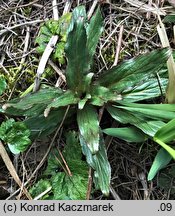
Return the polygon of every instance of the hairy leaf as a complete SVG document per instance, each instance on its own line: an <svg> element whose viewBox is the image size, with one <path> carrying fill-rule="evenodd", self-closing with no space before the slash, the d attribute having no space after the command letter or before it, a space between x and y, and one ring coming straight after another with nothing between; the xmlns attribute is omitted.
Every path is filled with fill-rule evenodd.
<svg viewBox="0 0 175 216"><path fill-rule="evenodd" d="M92 153L93 154L94 154L98 151L99 147L99 138L100 140L99 131L99 124L96 110L93 106L86 104L83 109L84 110L78 110L77 116L77 120L80 133L80 136L82 136L86 143Z"/></svg>
<svg viewBox="0 0 175 216"><path fill-rule="evenodd" d="M148 175L148 181L152 180L158 172L159 170L163 168L172 160L172 156L163 148L161 148L158 152L154 160Z"/></svg>
<svg viewBox="0 0 175 216"><path fill-rule="evenodd" d="M125 127L121 128L108 128L103 130L104 133L118 138L124 140L128 142L144 142L146 139L147 138L143 132L135 127Z"/></svg>

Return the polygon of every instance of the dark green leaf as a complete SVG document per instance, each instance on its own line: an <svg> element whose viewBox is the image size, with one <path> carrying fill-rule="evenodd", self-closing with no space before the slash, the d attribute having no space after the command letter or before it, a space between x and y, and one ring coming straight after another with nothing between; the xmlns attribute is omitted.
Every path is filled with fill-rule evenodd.
<svg viewBox="0 0 175 216"><path fill-rule="evenodd" d="M0 77L0 95L5 91L6 87L6 83L5 79L1 76Z"/></svg>
<svg viewBox="0 0 175 216"><path fill-rule="evenodd" d="M99 8L98 8L94 16L91 18L90 23L87 28L87 47L89 54L89 68L92 63L92 58L95 53L97 44L101 35L103 31L103 19Z"/></svg>
<svg viewBox="0 0 175 216"><path fill-rule="evenodd" d="M154 160L148 175L148 181L153 179L160 169L164 168L172 159L171 155L163 148L161 148L158 152Z"/></svg>
<svg viewBox="0 0 175 216"><path fill-rule="evenodd" d="M75 93L69 90L68 90L61 95L53 99L53 100L47 107L44 112L44 116L47 117L49 113L51 108L57 108L66 106L74 104L77 104L80 99L75 95Z"/></svg>
<svg viewBox="0 0 175 216"><path fill-rule="evenodd" d="M82 88L83 88L82 84L83 76L88 72L87 69L88 69L87 54L86 44L87 40L86 30L84 25L85 25L86 14L85 9L83 6L81 6L74 9L70 26L67 40L65 50L68 61L68 63L66 71L67 82L68 86L71 90L76 91L79 93L82 92Z"/></svg>
<svg viewBox="0 0 175 216"><path fill-rule="evenodd" d="M133 82L137 81L140 82L140 79L136 78L137 73L141 79L141 75L146 75L147 77L152 74L155 74L166 62L171 53L170 49L165 48L164 49L152 51L151 53L142 55L134 59L131 59L119 65L112 68L108 71L105 73L100 75L99 80L100 85L107 87L111 89L115 89L119 83L120 82L125 82L125 78L127 80L127 85L132 86L133 84L130 85L128 82ZM119 91L124 90L122 87ZM125 86L126 84L124 84L124 88Z"/></svg>
<svg viewBox="0 0 175 216"><path fill-rule="evenodd" d="M99 148L99 138L100 140L99 131L99 125L97 113L94 107L86 104L82 110L78 110L77 116L77 120L80 133L81 137L82 136L90 150L94 155L98 150Z"/></svg>
<svg viewBox="0 0 175 216"><path fill-rule="evenodd" d="M51 102L55 97L59 97L62 93L62 91L61 90L57 88L46 87L34 93L31 93L26 96L19 99L15 99L10 101L6 104L3 106L6 110L8 113L8 108L11 107L21 110L26 110L32 108L34 106L39 104L40 107L45 106Z"/></svg>
<svg viewBox="0 0 175 216"><path fill-rule="evenodd" d="M116 93L112 91L105 87L101 86L95 86L97 85L93 86L90 92L92 98L90 99L90 103L93 105L98 106L102 106L109 101L114 101L121 100L121 96L116 94Z"/></svg>
<svg viewBox="0 0 175 216"><path fill-rule="evenodd" d="M53 132L57 127L62 120L64 115L66 111L66 109L64 108L61 109L51 110L49 115L46 119L43 114L29 118L25 120L24 121L24 122L30 130L31 132L31 139L35 139L37 137L45 137ZM70 110L67 115L67 117L71 116L73 114L73 110Z"/></svg>
<svg viewBox="0 0 175 216"><path fill-rule="evenodd" d="M124 140L128 142L144 142L146 139L147 138L143 132L135 127L127 127L123 128L108 128L103 130L104 133L118 138Z"/></svg>
<svg viewBox="0 0 175 216"><path fill-rule="evenodd" d="M31 140L29 139L30 133L29 129L26 126L23 122L16 122L12 119L10 119L5 122L2 123L0 129L0 136L3 141L8 144L13 145L13 153L17 153L25 151L30 144L31 144Z"/></svg>
<svg viewBox="0 0 175 216"><path fill-rule="evenodd" d="M175 14L170 14L166 16L165 17L163 20L164 23L175 23Z"/></svg>
<svg viewBox="0 0 175 216"><path fill-rule="evenodd" d="M96 189L100 189L104 195L108 195L109 193L110 182L111 174L111 170L110 165L108 161L107 155L104 143L102 136L100 140L99 151L94 155L93 155L86 143L84 139L80 135L80 142L82 146L82 149L83 153L86 157L86 159L89 165L95 170L94 173L94 181Z"/></svg>
<svg viewBox="0 0 175 216"><path fill-rule="evenodd" d="M132 87L129 89L128 90L126 86L126 89L121 93L122 95L122 100L128 102L134 102L142 100L144 100L157 97L160 96L161 93L158 81L154 78L153 78L151 79L150 79L141 83L138 83L138 81L137 82L137 86ZM164 94L165 92L165 90L169 80L164 78L160 80L161 87L163 91Z"/></svg>
<svg viewBox="0 0 175 216"><path fill-rule="evenodd" d="M38 181L29 191L32 197L34 198L36 197L45 191L49 188L51 187L50 181L46 179L42 179Z"/></svg>

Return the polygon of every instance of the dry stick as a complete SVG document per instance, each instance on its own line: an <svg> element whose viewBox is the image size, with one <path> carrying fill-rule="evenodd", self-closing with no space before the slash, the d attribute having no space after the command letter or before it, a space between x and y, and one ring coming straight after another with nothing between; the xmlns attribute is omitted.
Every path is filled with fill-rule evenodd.
<svg viewBox="0 0 175 216"><path fill-rule="evenodd" d="M9 28L5 27L8 29L4 29L0 31L0 36L16 28L18 28L22 26L35 24L38 23L44 22L46 20L33 20L35 21L31 21L23 23L18 24L14 26L8 27Z"/></svg>
<svg viewBox="0 0 175 216"><path fill-rule="evenodd" d="M147 12L149 11L157 15L157 14L162 15L166 15L166 13L162 10L151 6L147 4L137 0L123 0L126 2L134 6L135 7L136 7L143 10Z"/></svg>
<svg viewBox="0 0 175 216"><path fill-rule="evenodd" d="M42 74L43 74L48 60L58 40L58 35L53 35L55 36L52 36L50 40L45 49L38 66L37 72L34 84L33 92L35 92L39 89L40 83L40 78Z"/></svg>
<svg viewBox="0 0 175 216"><path fill-rule="evenodd" d="M72 0L67 0L63 11L63 15L69 12L71 8L72 2Z"/></svg>
<svg viewBox="0 0 175 216"><path fill-rule="evenodd" d="M52 188L51 186L48 188L43 192L33 199L34 200L38 200L48 193Z"/></svg>
<svg viewBox="0 0 175 216"><path fill-rule="evenodd" d="M34 0L34 1L27 4L21 5L19 5L15 7L8 8L5 10L11 10L24 7L27 7L39 1L40 0Z"/></svg>
<svg viewBox="0 0 175 216"><path fill-rule="evenodd" d="M72 174L65 159L64 158L60 150L57 148L58 151L65 166L69 176L72 176Z"/></svg>
<svg viewBox="0 0 175 216"><path fill-rule="evenodd" d="M93 14L97 4L98 4L98 0L94 0L94 1L89 11L87 16L89 21L89 19L90 19Z"/></svg>
<svg viewBox="0 0 175 216"><path fill-rule="evenodd" d="M25 195L26 195L29 200L32 200L32 198L28 191L27 190L22 183L12 163L7 153L5 148L4 147L4 146L0 140L0 154L5 164L11 175L17 184L19 185L21 191L22 189Z"/></svg>
<svg viewBox="0 0 175 216"><path fill-rule="evenodd" d="M122 39L124 27L125 26L121 25L120 28L118 40L118 44L117 45L115 58L113 66L116 66L118 62L120 50L121 48Z"/></svg>
<svg viewBox="0 0 175 216"><path fill-rule="evenodd" d="M86 196L86 200L89 200L90 198L91 190L92 190L93 176L93 170L90 166L89 170L88 179L88 184Z"/></svg>
<svg viewBox="0 0 175 216"><path fill-rule="evenodd" d="M64 74L63 73L53 61L49 59L48 62L49 64L56 72L61 78L63 81L64 82L66 83L66 78Z"/></svg>
<svg viewBox="0 0 175 216"><path fill-rule="evenodd" d="M51 54L55 47L58 40L58 35L53 35L49 41L49 42L46 47L39 63L36 76L34 83L33 92L34 92L38 91L40 84L40 78L44 72L46 65ZM52 2L53 10L53 16L54 20L58 20L58 15L57 0L53 0Z"/></svg>
<svg viewBox="0 0 175 216"><path fill-rule="evenodd" d="M41 161L34 171L29 178L24 184L25 187L28 183L29 183L36 173L38 171L45 161L47 157L50 152L50 151L53 146L55 140L58 134L58 133L60 130L64 122L70 107L69 105L66 110L62 120L58 128L55 133L50 145L46 153ZM19 190L15 191L10 197L6 198L9 199L15 195Z"/></svg>

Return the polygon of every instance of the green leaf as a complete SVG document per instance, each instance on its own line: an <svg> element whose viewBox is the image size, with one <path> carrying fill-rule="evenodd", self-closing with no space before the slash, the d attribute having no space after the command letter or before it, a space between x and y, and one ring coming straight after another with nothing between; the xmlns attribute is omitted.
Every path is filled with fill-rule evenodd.
<svg viewBox="0 0 175 216"><path fill-rule="evenodd" d="M98 106L102 106L109 101L112 101L121 100L121 96L116 94L116 93L112 91L105 87L96 85L94 86L93 86L90 92L91 96L90 103L93 105Z"/></svg>
<svg viewBox="0 0 175 216"><path fill-rule="evenodd" d="M30 130L31 132L30 138L33 140L34 139L37 137L45 137L49 135L56 130L56 129L59 125L60 121L61 122L66 111L66 108L60 108L62 109L51 110L48 117L46 119L43 114L37 116L31 117L25 120L24 121L24 122ZM67 114L66 118L70 117L74 112L73 110L69 110L69 111Z"/></svg>
<svg viewBox="0 0 175 216"><path fill-rule="evenodd" d="M88 180L88 166L86 162L82 160L82 156L81 147L78 138L78 134L75 132L68 132L66 135L66 145L62 153L65 160L71 172L72 176L70 176L62 171L62 168L65 167L65 164L62 160L57 149L53 150L50 154L49 156L48 165L46 170L45 175L50 175L52 176L50 180L53 188L54 198L55 199L60 199L62 200L67 199L71 199L75 200L80 199L85 199L86 197L87 188ZM61 171L58 173L59 169ZM63 169L66 170L65 168Z"/></svg>
<svg viewBox="0 0 175 216"><path fill-rule="evenodd" d="M175 138L175 119L174 119L170 121L165 125L159 129L155 135L154 139L155 138L161 140L162 142L166 142L168 143L174 140Z"/></svg>
<svg viewBox="0 0 175 216"><path fill-rule="evenodd" d="M5 90L7 85L5 80L1 75L0 77L0 96Z"/></svg>
<svg viewBox="0 0 175 216"><path fill-rule="evenodd" d="M72 176L68 176L64 173L57 173L56 175L52 177L51 182L52 180L52 184L54 196L55 201L56 200L84 200L86 199L87 185L87 179L83 179L85 178L81 176L76 174L76 173Z"/></svg>
<svg viewBox="0 0 175 216"><path fill-rule="evenodd" d="M100 140L99 151L94 155L93 155L86 143L84 139L80 135L80 142L82 146L82 151L83 153L86 157L87 163L95 170L94 173L94 179L95 187L96 189L100 189L104 195L108 196L109 194L110 182L111 174L111 170L110 165L108 161L107 155L104 142L102 137L101 135Z"/></svg>
<svg viewBox="0 0 175 216"><path fill-rule="evenodd" d="M10 129L14 126L12 125L16 122L15 121L14 119L9 119L6 121L2 122L1 126L0 127L0 139L5 141L7 132L11 130Z"/></svg>
<svg viewBox="0 0 175 216"><path fill-rule="evenodd" d="M86 143L93 155L94 154L99 150L99 138L100 140L99 131L99 125L97 113L95 108L93 108L93 106L86 104L82 110L78 110L77 116L77 120L80 133L80 136L82 136Z"/></svg>
<svg viewBox="0 0 175 216"><path fill-rule="evenodd" d="M148 181L152 180L158 172L160 170L166 166L172 159L172 156L163 148L161 148L158 152L154 160L148 175Z"/></svg>
<svg viewBox="0 0 175 216"><path fill-rule="evenodd" d="M14 99L8 102L7 104L3 105L3 107L7 113L15 114L12 112L14 111L13 108L10 112L10 108L12 107L18 110L25 110L32 109L33 112L35 109L43 110L55 97L59 97L62 93L62 92L60 89L51 87L46 87L42 88L38 91L34 93L31 93L24 97L18 99ZM20 111L19 111L19 115L20 115ZM40 106L35 106L38 105Z"/></svg>
<svg viewBox="0 0 175 216"><path fill-rule="evenodd" d="M105 73L101 74L98 81L101 85L109 88L115 90L120 83L121 82L125 82L125 78L127 81L119 91L123 91L127 86L131 86L136 83L134 82L136 81L140 82L140 80L136 75L138 74L140 78L145 75L148 77L149 75L154 74L165 64L167 60L171 53L170 49L164 48L164 49L152 51L151 53L142 55L139 56L134 59L131 59L112 68ZM131 82L131 85L127 82Z"/></svg>
<svg viewBox="0 0 175 216"><path fill-rule="evenodd" d="M128 124L128 123L132 124L137 123L141 123L143 122L143 118L138 114L133 113L129 111L120 109L116 107L108 105L107 107L107 111L109 112L112 117L113 118L117 121L123 124Z"/></svg>
<svg viewBox="0 0 175 216"><path fill-rule="evenodd" d="M31 187L29 191L32 197L34 198L36 197L45 191L49 188L51 187L50 181L46 179L42 179L40 180L33 186ZM47 198L46 194L44 197Z"/></svg>
<svg viewBox="0 0 175 216"><path fill-rule="evenodd" d="M37 37L35 41L38 45L39 46L35 49L39 52L37 53L43 54L44 51L50 39L53 35L58 35L59 37L59 39L56 46L54 52L53 50L53 55L50 56L54 59L52 60L57 60L60 62L58 63L64 64L65 62L65 51L64 53L65 44L67 37L68 27L70 23L71 15L71 13L68 13L64 15L57 21L58 20L50 20L45 22L45 23L40 29L39 35Z"/></svg>
<svg viewBox="0 0 175 216"><path fill-rule="evenodd" d="M104 133L118 138L124 140L128 142L144 142L146 139L146 137L144 133L140 130L135 127L124 127L122 128L108 128L103 130Z"/></svg>
<svg viewBox="0 0 175 216"><path fill-rule="evenodd" d="M103 31L103 19L99 8L98 8L94 15L91 19L89 24L87 28L87 47L89 54L89 67L92 63L92 58L95 53L97 45L98 42L101 35Z"/></svg>
<svg viewBox="0 0 175 216"><path fill-rule="evenodd" d="M164 23L175 23L175 14L170 14L166 16L165 17L163 20Z"/></svg>
<svg viewBox="0 0 175 216"><path fill-rule="evenodd" d="M122 106L115 106L122 109L127 110L133 113L133 114L137 114L136 113L151 119L157 120L168 121L174 118L175 118L175 104L143 104L129 103L119 102L124 105Z"/></svg>
<svg viewBox="0 0 175 216"><path fill-rule="evenodd" d="M16 122L12 119L10 119L5 122L2 123L0 129L0 136L3 141L8 144L13 145L13 153L17 153L25 151L31 143L31 140L29 139L30 133L30 131L23 122Z"/></svg>
<svg viewBox="0 0 175 216"><path fill-rule="evenodd" d="M134 102L148 99L153 98L160 96L161 93L158 81L154 78L147 80L141 83L139 83L135 86L132 87L128 89L127 88L121 93L122 95L122 100L128 102ZM168 79L162 78L160 81L161 87L163 91L164 94L165 92L165 90L168 83Z"/></svg>
<svg viewBox="0 0 175 216"><path fill-rule="evenodd" d="M88 72L87 69L88 69L87 54L86 44L87 40L86 30L84 25L85 25L86 14L84 6L80 6L76 8L75 8L72 14L72 18L70 26L67 40L65 49L67 60L68 58L68 63L66 71L67 82L69 89L70 89L79 93L83 92L82 91L83 85L82 87L82 82L84 75Z"/></svg>
<svg viewBox="0 0 175 216"><path fill-rule="evenodd" d="M58 97L53 99L53 100L46 108L44 112L44 116L47 117L49 113L51 108L57 108L66 106L74 104L77 104L80 99L75 95L75 93L69 90L67 90L67 91L63 93L63 94Z"/></svg>
<svg viewBox="0 0 175 216"><path fill-rule="evenodd" d="M146 134L150 136L150 137L154 137L155 133L163 126L165 125L165 123L161 121L146 121L146 122L134 123L135 126L141 130Z"/></svg>

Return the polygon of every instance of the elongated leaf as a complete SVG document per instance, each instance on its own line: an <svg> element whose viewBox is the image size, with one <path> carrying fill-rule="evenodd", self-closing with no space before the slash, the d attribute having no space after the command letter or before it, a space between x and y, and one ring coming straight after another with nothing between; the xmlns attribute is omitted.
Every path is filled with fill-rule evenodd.
<svg viewBox="0 0 175 216"><path fill-rule="evenodd" d="M100 140L99 131L99 124L96 110L93 107L93 106L86 104L82 110L78 110L77 116L77 120L80 133L81 137L82 136L90 150L94 155L99 149L99 138Z"/></svg>
<svg viewBox="0 0 175 216"><path fill-rule="evenodd" d="M165 125L165 123L161 121L144 121L146 122L142 122L135 124L134 124L137 128L141 129L143 132L151 137L155 137L154 136L159 129L163 126Z"/></svg>
<svg viewBox="0 0 175 216"><path fill-rule="evenodd" d="M125 88L125 89L122 93L122 100L128 102L134 102L148 99L153 98L160 96L161 93L158 81L154 78L150 79L149 79L145 82L140 83L136 84L139 86L134 86L133 88L129 89ZM169 80L164 78L160 80L161 87L164 94Z"/></svg>
<svg viewBox="0 0 175 216"><path fill-rule="evenodd" d="M163 148L161 148L158 152L154 160L148 175L148 181L152 180L158 172L160 170L166 166L172 159L172 156Z"/></svg>
<svg viewBox="0 0 175 216"><path fill-rule="evenodd" d="M44 116L47 117L49 113L51 108L57 108L66 106L74 104L77 104L80 99L75 95L75 93L69 90L66 91L66 92L59 96L60 97L54 98L54 99L46 108L44 112Z"/></svg>
<svg viewBox="0 0 175 216"><path fill-rule="evenodd" d="M62 90L61 90L57 88L45 87L34 93L31 93L26 96L22 98L17 99L13 99L3 106L7 111L8 113L8 108L11 107L21 110L26 110L31 108L35 105L39 104L40 107L45 105L45 106L49 103L56 97L60 96L62 94Z"/></svg>
<svg viewBox="0 0 175 216"><path fill-rule="evenodd" d="M118 138L124 140L128 142L144 142L146 139L147 138L143 132L135 127L125 127L121 128L108 128L103 130L104 133Z"/></svg>
<svg viewBox="0 0 175 216"><path fill-rule="evenodd" d="M100 189L104 195L109 195L110 182L111 174L111 170L110 165L108 161L107 155L104 143L102 136L100 138L100 143L99 150L94 156L92 153L86 143L84 139L80 135L80 142L82 146L82 151L85 156L88 163L95 171L94 172L94 181L96 189Z"/></svg>
<svg viewBox="0 0 175 216"><path fill-rule="evenodd" d="M89 59L89 70L92 63L92 58L95 53L97 44L101 35L103 31L103 21L101 13L99 7L95 13L95 15L91 18L90 23L87 28L87 47L89 55L88 57Z"/></svg>
<svg viewBox="0 0 175 216"><path fill-rule="evenodd" d="M86 33L85 24L86 15L85 8L81 6L74 9L70 26L66 45L65 50L68 61L68 63L66 71L67 83L69 88L74 91L81 92L83 87L81 86L84 74L88 72L88 64L87 57L88 55L86 47L87 37Z"/></svg>
<svg viewBox="0 0 175 216"><path fill-rule="evenodd" d="M131 111L133 113L138 113L148 118L154 119L157 120L163 120L167 121L172 119L175 118L175 104L143 104L129 103L125 103L121 102L126 106L117 106L115 107L121 108L125 110Z"/></svg>
<svg viewBox="0 0 175 216"><path fill-rule="evenodd" d="M46 119L43 114L25 119L24 122L30 130L31 131L31 135L30 137L32 140L36 138L37 137L45 137L51 134L57 127L62 120L64 115L66 111L66 108L60 108L62 109L51 110L49 115ZM67 115L66 118L67 118L73 114L74 113L73 110L70 110Z"/></svg>
<svg viewBox="0 0 175 216"><path fill-rule="evenodd" d="M141 74L149 76L151 74L155 74L166 62L171 53L170 49L165 48L164 49L152 51L151 53L142 55L134 59L129 60L119 65L114 67L105 73L101 75L100 74L99 81L100 85L102 85L111 89L115 89L115 86L116 88L118 82L123 80L124 79L130 80L131 82L136 79L134 79L134 74ZM132 77L130 79L129 75L130 76ZM140 82L140 80L137 81Z"/></svg>
<svg viewBox="0 0 175 216"><path fill-rule="evenodd" d="M159 139L155 136L153 137L155 138L153 138L156 143L157 143L162 147L171 155L174 160L175 160L175 150L171 147Z"/></svg>
<svg viewBox="0 0 175 216"><path fill-rule="evenodd" d="M174 119L170 121L165 125L159 129L155 135L154 139L155 138L161 140L163 142L169 143L170 142L174 140L175 138L175 119Z"/></svg>
<svg viewBox="0 0 175 216"><path fill-rule="evenodd" d="M138 123L142 123L143 121L145 122L143 118L141 118L141 116L139 114L133 113L127 110L123 110L113 106L107 106L107 110L110 114L112 117L113 118L117 121L123 124L125 124L132 123L130 124Z"/></svg>

